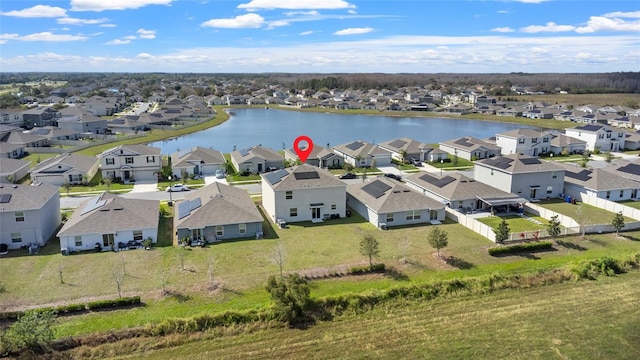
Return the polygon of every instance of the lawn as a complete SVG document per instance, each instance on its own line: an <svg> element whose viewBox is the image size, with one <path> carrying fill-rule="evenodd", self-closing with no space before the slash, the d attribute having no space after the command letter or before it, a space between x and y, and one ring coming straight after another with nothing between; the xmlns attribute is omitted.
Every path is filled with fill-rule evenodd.
<svg viewBox="0 0 640 360"><path fill-rule="evenodd" d="M543 225L537 224L518 215L495 216L491 217L479 218L477 220L489 226L495 230L498 230L498 225L502 222L503 218L509 226L511 232L522 232L540 230L545 229L545 227L548 222L549 221L541 217L535 216L531 214L526 214L531 218L537 220Z"/></svg>
<svg viewBox="0 0 640 360"><path fill-rule="evenodd" d="M581 216L585 225L611 224L615 214L609 211L586 204L581 203L580 206L568 203L559 199L553 199L549 200L542 200L538 205L567 216L571 217L579 223L581 223L580 218ZM636 220L626 217L625 218L625 223L635 222Z"/></svg>
<svg viewBox="0 0 640 360"><path fill-rule="evenodd" d="M640 209L640 201L628 200L624 201L619 201L617 202L633 208Z"/></svg>
<svg viewBox="0 0 640 360"><path fill-rule="evenodd" d="M256 330L223 330L156 339L136 338L88 349L76 349L70 354L81 357L131 359L236 359L240 358L301 359L499 359L640 359L640 313L636 300L640 294L640 272L633 272L615 277L602 277L595 281L570 282L515 291L502 291L487 295L419 301L397 300L361 314L345 314L326 322L320 322L304 330L284 328Z"/></svg>

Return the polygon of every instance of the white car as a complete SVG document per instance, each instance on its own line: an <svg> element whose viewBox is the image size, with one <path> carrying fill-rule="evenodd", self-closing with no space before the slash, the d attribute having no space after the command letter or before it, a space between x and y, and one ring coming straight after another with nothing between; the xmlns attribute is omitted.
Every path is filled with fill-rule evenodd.
<svg viewBox="0 0 640 360"><path fill-rule="evenodd" d="M173 192L188 191L190 190L186 185L177 183L179 184L174 184L169 187L166 188L166 191L169 192Z"/></svg>
<svg viewBox="0 0 640 360"><path fill-rule="evenodd" d="M219 169L215 171L215 174L216 178L221 179L225 178L225 174L223 170Z"/></svg>

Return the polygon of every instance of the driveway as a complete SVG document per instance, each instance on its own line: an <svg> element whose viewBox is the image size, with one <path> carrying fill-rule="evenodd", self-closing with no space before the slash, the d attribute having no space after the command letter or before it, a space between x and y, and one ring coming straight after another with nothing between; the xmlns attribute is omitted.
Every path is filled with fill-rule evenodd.
<svg viewBox="0 0 640 360"><path fill-rule="evenodd" d="M129 193L131 193L154 192L158 190L157 187L157 180L136 180L133 190Z"/></svg>
<svg viewBox="0 0 640 360"><path fill-rule="evenodd" d="M205 185L208 185L215 182L219 182L224 184L227 185L228 183L226 179L226 178L219 179L214 175L209 175L204 177Z"/></svg>

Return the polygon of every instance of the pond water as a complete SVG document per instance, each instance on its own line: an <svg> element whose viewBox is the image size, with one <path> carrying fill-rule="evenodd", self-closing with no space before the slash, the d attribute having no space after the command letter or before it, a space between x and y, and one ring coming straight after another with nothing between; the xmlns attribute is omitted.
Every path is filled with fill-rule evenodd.
<svg viewBox="0 0 640 360"><path fill-rule="evenodd" d="M275 150L292 147L295 139L301 135L309 136L315 144L322 146L334 146L357 140L361 140L373 143L379 143L401 137L408 137L426 143L435 143L463 136L471 136L482 139L493 136L497 133L529 126L514 124L464 119L399 117L300 112L261 108L262 109L230 109L231 118L221 125L177 138L155 142L148 145L161 148L164 155L195 146L210 147L225 153L260 144Z"/></svg>

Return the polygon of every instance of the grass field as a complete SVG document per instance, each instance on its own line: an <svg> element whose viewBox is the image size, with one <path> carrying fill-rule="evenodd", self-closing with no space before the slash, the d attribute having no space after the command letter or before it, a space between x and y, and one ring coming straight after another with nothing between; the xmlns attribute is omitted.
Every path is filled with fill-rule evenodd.
<svg viewBox="0 0 640 360"><path fill-rule="evenodd" d="M552 104L563 104L561 103L573 104L576 106L591 104L600 106L613 105L623 105L626 103L635 102L636 104L640 104L640 94L550 94L546 95L530 95L510 96L518 99L518 101L527 102L539 102L543 101Z"/></svg>
<svg viewBox="0 0 640 360"><path fill-rule="evenodd" d="M582 216L585 225L604 224L611 224L615 214L612 212L589 205L581 203L580 207L574 204L568 203L559 199L552 199L550 200L542 200L538 205L567 216L571 217L579 223L580 223L579 217ZM624 218L625 223L634 222L637 220L626 217Z"/></svg>
<svg viewBox="0 0 640 360"><path fill-rule="evenodd" d="M527 214L531 218L540 221L543 225L537 224L522 217L518 215L500 216L488 217L476 219L479 221L487 225L496 230L498 229L498 225L502 222L503 218L509 226L511 232L520 232L540 230L544 229L549 220L544 219L544 218Z"/></svg>
<svg viewBox="0 0 640 360"><path fill-rule="evenodd" d="M557 359L640 359L640 309L637 305L637 299L640 294L640 273L633 272L615 277L602 277L595 281L579 281L515 291L503 291L487 295L417 302L398 300L362 314L341 316L329 322L321 322L305 330L281 328L250 331L234 328L228 330L171 337L155 341L147 339L131 339L90 349L76 349L72 354L78 357L125 359L244 359L258 358L281 359Z"/></svg>

